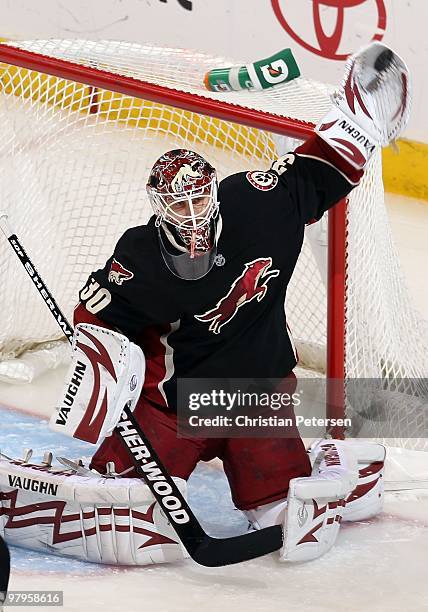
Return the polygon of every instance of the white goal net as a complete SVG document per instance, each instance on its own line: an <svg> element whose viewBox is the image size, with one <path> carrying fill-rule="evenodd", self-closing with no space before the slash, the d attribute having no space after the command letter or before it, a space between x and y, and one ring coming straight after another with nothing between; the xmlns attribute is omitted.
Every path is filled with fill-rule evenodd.
<svg viewBox="0 0 428 612"><path fill-rule="evenodd" d="M237 171L268 168L272 160L284 151L281 136L307 138L313 125L329 107L329 88L302 78L263 92L207 92L203 85L204 74L211 68L239 64L236 60L212 57L198 52L109 41L65 41L54 40L0 44L0 118L3 133L0 144L0 207L8 213L10 222L66 315L71 318L79 290L91 271L102 266L125 228L146 222L151 213L144 189L149 169L160 154L169 148L188 147L204 155L218 170L220 178ZM381 435L382 424L391 421L403 447L427 449L428 416L426 379L428 375L428 334L426 322L420 320L411 305L392 240L384 202L380 153L372 161L361 184L350 196L345 222L343 247L345 258L345 307L331 318L328 334L327 281L322 260L326 255L327 234L315 237L321 254L316 259L309 240L305 244L286 299L288 318L304 366L326 373L326 345L342 365L346 379L382 379L382 392L367 393L367 405L358 406L358 413L377 416L369 421L368 435ZM26 352L46 342L54 361L60 332L4 239L0 241L1 314L0 337L0 377L4 380L26 378ZM330 284L336 273L333 261L330 270ZM343 345L330 344L342 334ZM356 410L350 399L346 410ZM335 306L333 293L329 309Z"/></svg>

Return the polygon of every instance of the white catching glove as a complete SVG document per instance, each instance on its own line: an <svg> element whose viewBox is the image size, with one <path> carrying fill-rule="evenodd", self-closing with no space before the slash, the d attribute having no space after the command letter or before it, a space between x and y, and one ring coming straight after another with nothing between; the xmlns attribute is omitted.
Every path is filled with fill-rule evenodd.
<svg viewBox="0 0 428 612"><path fill-rule="evenodd" d="M63 388L56 410L51 418L49 427L55 431L96 444L111 434L119 420L125 404L133 411L139 398L144 381L145 369L145 359L142 350L122 334L92 324L78 324L75 329L72 347L72 362L66 376Z"/></svg>
<svg viewBox="0 0 428 612"><path fill-rule="evenodd" d="M316 127L316 133L348 162L358 169L363 168L378 145L385 146L397 139L407 124L410 113L411 91L409 71L404 61L389 48L378 42L373 42L348 59L344 81L339 91L332 96L333 107Z"/></svg>

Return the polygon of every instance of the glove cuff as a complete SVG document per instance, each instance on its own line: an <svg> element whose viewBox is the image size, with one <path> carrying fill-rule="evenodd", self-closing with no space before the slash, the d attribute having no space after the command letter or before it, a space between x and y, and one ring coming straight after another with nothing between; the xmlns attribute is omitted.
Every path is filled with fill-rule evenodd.
<svg viewBox="0 0 428 612"><path fill-rule="evenodd" d="M336 152L355 168L359 169L363 169L375 151L377 144L373 137L345 114L337 106L333 106L316 127L315 132Z"/></svg>

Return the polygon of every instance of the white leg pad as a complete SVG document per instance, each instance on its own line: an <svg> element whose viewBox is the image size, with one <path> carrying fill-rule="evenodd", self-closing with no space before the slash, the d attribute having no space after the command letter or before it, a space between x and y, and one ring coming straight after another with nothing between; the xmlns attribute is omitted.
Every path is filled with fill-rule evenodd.
<svg viewBox="0 0 428 612"><path fill-rule="evenodd" d="M266 504L253 509L244 511L245 514L250 522L252 527L257 530L265 528L274 525L284 525L287 508L287 499L283 499Z"/></svg>
<svg viewBox="0 0 428 612"><path fill-rule="evenodd" d="M280 561L308 561L319 557L330 550L336 541L342 519L347 497L355 487L358 479L358 471L356 458L347 445L341 441L331 440L323 443L318 446L316 458L314 462L313 475L308 478L297 478L290 481L286 521L284 525L284 544L280 554Z"/></svg>
<svg viewBox="0 0 428 612"><path fill-rule="evenodd" d="M317 558L332 548L336 540L344 512L347 498L355 488L358 480L358 468L355 456L347 445L340 441L325 441L319 445L314 453L315 458L313 476L291 479L287 498L245 512L253 527L259 529L276 524L283 525L284 535L284 543L280 553L280 561L307 561Z"/></svg>
<svg viewBox="0 0 428 612"><path fill-rule="evenodd" d="M177 535L147 486L139 479L115 477L107 478L95 473L78 474L70 470L29 463L0 456L0 533L9 544L99 563L122 565L143 565L176 561L189 557ZM182 494L186 497L186 483L182 479L174 478Z"/></svg>
<svg viewBox="0 0 428 612"><path fill-rule="evenodd" d="M342 518L345 501L329 496L322 498L317 484L317 498L307 499L300 499L296 491L300 483L291 481L289 490L286 520L284 524L284 544L280 554L280 560L293 562L313 560L319 557L330 550L336 541ZM293 479L297 481L301 479Z"/></svg>
<svg viewBox="0 0 428 612"><path fill-rule="evenodd" d="M382 444L348 441L358 461L359 477L357 486L348 497L346 501L346 505L343 517L343 521L355 521L364 520L377 515L383 509L384 495L384 467L386 452L385 448Z"/></svg>
<svg viewBox="0 0 428 612"><path fill-rule="evenodd" d="M358 521L370 518L382 511L384 499L384 467L386 452L385 446L377 443L355 440L347 440L341 443L346 445L355 456L358 466L358 484L346 499L346 506L343 515L343 521ZM310 459L313 466L320 451L330 441L322 440L313 443L309 452Z"/></svg>

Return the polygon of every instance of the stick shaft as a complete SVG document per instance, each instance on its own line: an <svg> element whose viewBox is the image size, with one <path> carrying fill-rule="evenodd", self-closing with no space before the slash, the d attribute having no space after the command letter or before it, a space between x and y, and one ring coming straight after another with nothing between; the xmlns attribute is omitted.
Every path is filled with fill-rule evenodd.
<svg viewBox="0 0 428 612"><path fill-rule="evenodd" d="M71 344L74 332L73 328L61 310L59 306L38 272L33 263L27 254L23 246L17 237L12 231L7 221L7 217L0 212L0 229L2 230L24 268L55 319L62 332Z"/></svg>

